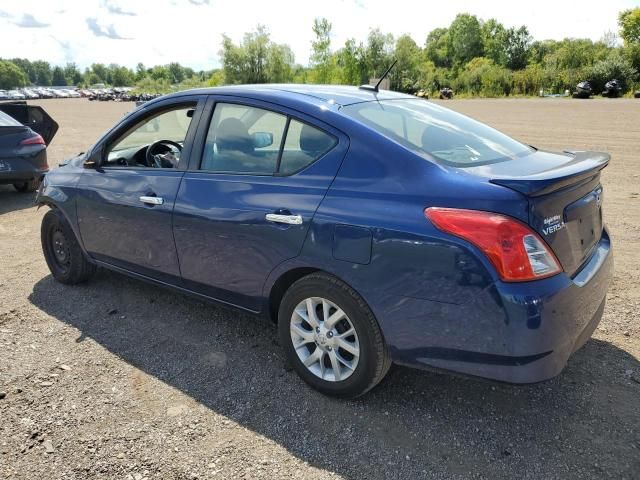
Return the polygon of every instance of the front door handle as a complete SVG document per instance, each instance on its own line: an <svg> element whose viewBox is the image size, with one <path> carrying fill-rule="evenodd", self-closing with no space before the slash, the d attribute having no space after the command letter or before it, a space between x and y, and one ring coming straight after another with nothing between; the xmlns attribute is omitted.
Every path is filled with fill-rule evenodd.
<svg viewBox="0 0 640 480"><path fill-rule="evenodd" d="M278 223L293 225L301 225L303 222L301 215L296 215L274 214L272 213L265 216L266 220L271 222Z"/></svg>
<svg viewBox="0 0 640 480"><path fill-rule="evenodd" d="M161 205L164 203L164 199L162 197L152 196L140 196L139 199L142 202L149 205Z"/></svg>

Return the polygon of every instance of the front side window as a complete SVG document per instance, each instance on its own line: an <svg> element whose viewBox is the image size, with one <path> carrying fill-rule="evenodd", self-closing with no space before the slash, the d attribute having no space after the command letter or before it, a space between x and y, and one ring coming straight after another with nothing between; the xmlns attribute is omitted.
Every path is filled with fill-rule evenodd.
<svg viewBox="0 0 640 480"><path fill-rule="evenodd" d="M496 130L472 119L429 102L417 99L413 100L408 99L358 103L343 107L343 112L406 147L420 154L426 154L444 163L459 167L473 166L519 158L532 152L532 148L519 142Z"/></svg>
<svg viewBox="0 0 640 480"><path fill-rule="evenodd" d="M177 166L191 122L195 108L195 104L191 105L184 105L166 110L146 118L124 134L108 147L104 166L124 166L174 168Z"/></svg>
<svg viewBox="0 0 640 480"><path fill-rule="evenodd" d="M268 175L278 174L289 175L298 172L321 157L337 144L337 140L332 136L317 128L281 114L260 108L242 105L219 103L215 108L205 144L201 165L201 170L224 173Z"/></svg>

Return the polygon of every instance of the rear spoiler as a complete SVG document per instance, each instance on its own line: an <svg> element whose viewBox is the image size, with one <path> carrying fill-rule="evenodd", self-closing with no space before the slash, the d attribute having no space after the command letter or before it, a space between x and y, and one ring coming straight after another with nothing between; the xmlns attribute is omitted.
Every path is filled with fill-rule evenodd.
<svg viewBox="0 0 640 480"><path fill-rule="evenodd" d="M598 175L608 164L610 160L610 155L602 152L580 151L565 151L565 153L573 155L573 159L556 168L530 175L520 177L498 178L490 179L491 183L512 189L528 196L541 196L580 182Z"/></svg>

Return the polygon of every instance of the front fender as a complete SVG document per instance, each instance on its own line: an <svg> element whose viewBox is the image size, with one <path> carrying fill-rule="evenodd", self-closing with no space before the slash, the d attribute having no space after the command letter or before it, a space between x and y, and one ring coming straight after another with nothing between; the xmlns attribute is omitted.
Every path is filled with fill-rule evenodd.
<svg viewBox="0 0 640 480"><path fill-rule="evenodd" d="M76 238L84 253L88 256L83 244L77 219L76 206L76 201L77 185L82 172L65 166L54 169L45 175L37 192L35 203L40 207L44 205L56 209L61 212L74 232Z"/></svg>

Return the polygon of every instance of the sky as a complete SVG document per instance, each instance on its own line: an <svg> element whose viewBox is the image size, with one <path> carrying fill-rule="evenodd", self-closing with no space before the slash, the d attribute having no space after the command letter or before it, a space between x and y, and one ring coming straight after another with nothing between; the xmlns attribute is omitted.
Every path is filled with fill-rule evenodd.
<svg viewBox="0 0 640 480"><path fill-rule="evenodd" d="M146 66L176 62L200 71L220 67L219 53L222 34L226 34L236 41L259 24L266 25L273 41L287 44L292 48L297 63L308 65L314 17L327 17L332 24L332 48L337 49L349 38L364 41L370 29L378 27L385 33L410 34L419 45L423 45L427 34L435 28L448 26L456 14L464 12L475 14L482 19L496 18L508 27L525 24L535 39L589 38L598 41L607 30L617 32L617 14L622 10L640 5L640 0L618 0L569 2L554 0L515 1L511 0L450 0L437 2L392 0L140 0L0 0L0 58L22 57L32 60L42 59L56 65L74 61L81 69L93 63L114 63L134 67L140 61Z"/></svg>

